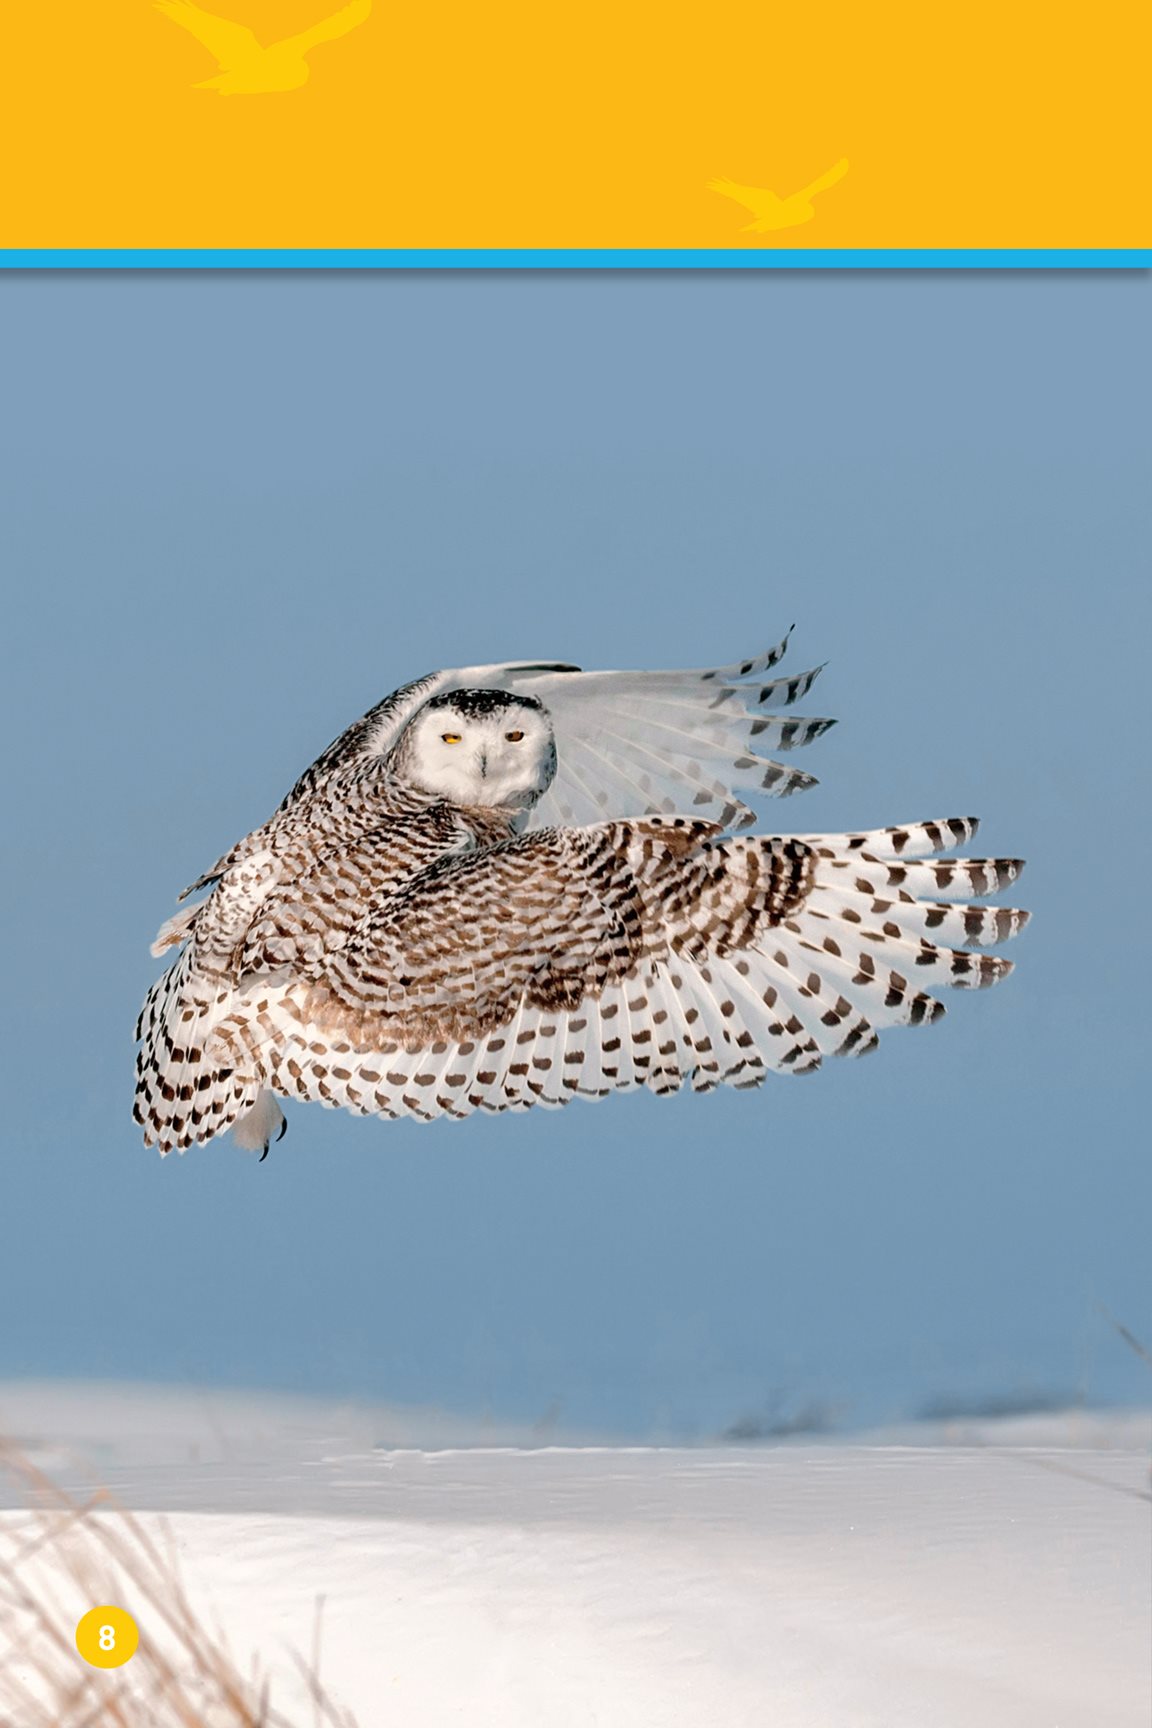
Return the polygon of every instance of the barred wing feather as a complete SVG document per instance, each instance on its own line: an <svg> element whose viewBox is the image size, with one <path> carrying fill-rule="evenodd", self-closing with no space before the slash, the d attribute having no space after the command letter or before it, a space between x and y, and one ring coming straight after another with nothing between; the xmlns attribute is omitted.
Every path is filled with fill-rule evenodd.
<svg viewBox="0 0 1152 1728"><path fill-rule="evenodd" d="M776 760L770 751L788 753L812 741L834 723L829 719L806 719L779 714L808 693L821 668L771 680L765 676L784 657L788 636L771 649L724 667L681 671L584 671L554 662L515 662L435 672L394 693L347 729L303 776L285 803L315 789L328 772L358 757L386 754L419 707L436 694L462 688L498 688L536 697L550 710L556 735L558 766L555 780L533 811L529 827L589 824L613 818L687 811L731 828L749 827L757 818L746 798L759 794L786 795L814 784L814 776Z"/></svg>
<svg viewBox="0 0 1152 1728"><path fill-rule="evenodd" d="M768 1072L809 1073L830 1055L863 1055L889 1025L930 1023L944 1012L926 986L991 986L1012 970L1008 961L976 951L1023 928L1025 912L973 903L1016 880L1016 860L940 858L941 851L975 832L971 820L916 824L863 834L796 837L724 836L717 825L685 818L653 818L532 834L436 865L387 905L370 906L351 940L312 967L237 1007L213 1035L212 1055L239 1097L258 1087L367 1114L423 1120L546 1105L644 1086L657 1093L759 1085Z"/></svg>

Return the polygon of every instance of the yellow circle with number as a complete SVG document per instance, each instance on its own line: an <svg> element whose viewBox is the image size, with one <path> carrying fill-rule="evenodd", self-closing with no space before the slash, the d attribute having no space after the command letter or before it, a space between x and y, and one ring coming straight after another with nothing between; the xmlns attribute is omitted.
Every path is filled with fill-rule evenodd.
<svg viewBox="0 0 1152 1728"><path fill-rule="evenodd" d="M128 1662L138 1649L139 1629L132 1615L118 1607L106 1605L93 1608L84 1614L76 1627L75 1640L79 1653L92 1666L107 1669L119 1667Z"/></svg>

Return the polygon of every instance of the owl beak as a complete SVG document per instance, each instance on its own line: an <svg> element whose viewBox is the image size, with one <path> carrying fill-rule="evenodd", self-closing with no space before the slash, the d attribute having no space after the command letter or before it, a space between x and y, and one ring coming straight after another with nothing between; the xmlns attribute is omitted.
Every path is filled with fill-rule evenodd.
<svg viewBox="0 0 1152 1728"><path fill-rule="evenodd" d="M487 753L482 751L480 755L479 762L480 776L482 779L486 777L487 767Z"/></svg>

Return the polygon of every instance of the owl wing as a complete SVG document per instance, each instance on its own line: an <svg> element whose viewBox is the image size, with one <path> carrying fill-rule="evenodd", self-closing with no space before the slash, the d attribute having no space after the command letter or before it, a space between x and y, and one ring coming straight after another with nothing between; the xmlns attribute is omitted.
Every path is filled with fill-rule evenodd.
<svg viewBox="0 0 1152 1728"><path fill-rule="evenodd" d="M764 676L784 656L787 636L777 647L726 667L682 671L586 671L556 662L515 662L437 672L396 691L349 728L300 779L285 804L316 787L325 774L359 756L387 753L417 709L433 695L463 687L496 688L536 697L549 709L555 730L558 766L554 782L532 813L530 827L588 824L616 817L684 812L719 822L724 828L749 826L758 818L741 794L787 794L814 784L814 776L785 766L763 751L788 752L810 742L834 723L828 719L806 719L778 714L806 694L822 668L770 680Z"/></svg>
<svg viewBox="0 0 1152 1728"><path fill-rule="evenodd" d="M826 838L724 837L716 825L678 816L532 834L433 866L399 895L371 905L347 939L291 979L267 979L216 1032L210 1056L242 1085L385 1117L431 1118L548 1105L644 1086L658 1093L760 1084L768 1071L810 1072L828 1055L858 1055L874 1048L881 1028L935 1020L944 1009L921 985L988 986L1011 970L1009 961L968 951L1015 935L1027 914L963 902L996 892L1019 874L1017 860L933 860L932 855L971 837L976 823L963 819Z"/></svg>

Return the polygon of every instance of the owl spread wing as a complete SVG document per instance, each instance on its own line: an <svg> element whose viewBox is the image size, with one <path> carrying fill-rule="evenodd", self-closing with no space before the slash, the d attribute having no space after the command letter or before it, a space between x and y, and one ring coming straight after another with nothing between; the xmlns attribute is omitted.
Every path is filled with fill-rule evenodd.
<svg viewBox="0 0 1152 1728"><path fill-rule="evenodd" d="M789 707L808 692L822 668L768 681L764 675L784 656L788 637L775 648L729 666L705 670L588 672L558 663L518 662L437 672L399 690L350 727L303 776L285 803L315 789L327 773L358 757L386 753L418 708L434 694L467 687L496 688L536 697L549 709L555 729L558 763L555 781L533 811L529 827L594 823L608 818L684 812L739 829L758 819L742 793L787 794L815 784L813 775L784 766L763 751L787 752L809 743L834 723L828 719L790 718L773 710Z"/></svg>
<svg viewBox="0 0 1152 1728"><path fill-rule="evenodd" d="M250 29L206 11L187 0L155 0L156 7L174 22L186 29L214 55L222 68L227 69L259 52L259 43Z"/></svg>
<svg viewBox="0 0 1152 1728"><path fill-rule="evenodd" d="M992 985L1012 968L1005 960L968 951L1015 935L1027 914L968 903L1013 882L1021 866L1014 860L934 860L932 856L972 837L976 823L960 819L859 834L784 838L724 836L716 825L681 817L604 823L586 829L532 834L436 864L401 893L367 906L357 926L313 964L258 980L215 1031L203 1058L244 1101L261 1088L366 1114L428 1119L548 1105L644 1086L656 1092L760 1084L768 1071L810 1072L828 1055L859 1055L875 1047L880 1028L936 1020L944 1009L922 985ZM209 1138L234 1117L223 1103L189 1128L185 1105L179 1134L152 1125L161 1149Z"/></svg>

